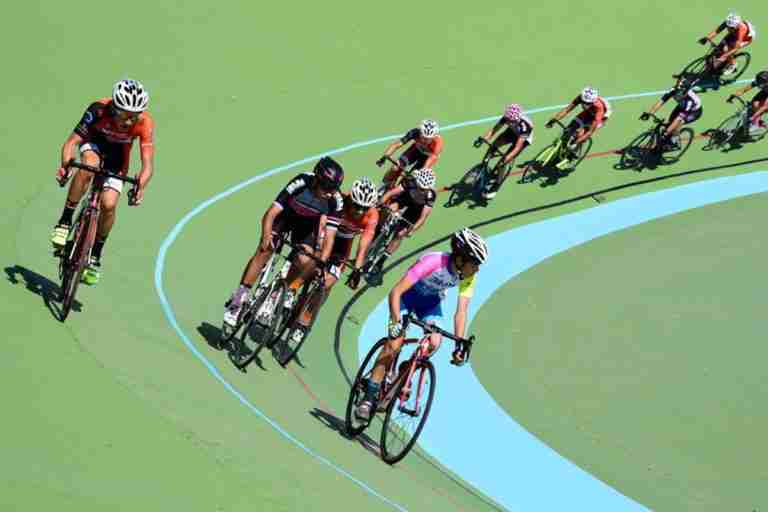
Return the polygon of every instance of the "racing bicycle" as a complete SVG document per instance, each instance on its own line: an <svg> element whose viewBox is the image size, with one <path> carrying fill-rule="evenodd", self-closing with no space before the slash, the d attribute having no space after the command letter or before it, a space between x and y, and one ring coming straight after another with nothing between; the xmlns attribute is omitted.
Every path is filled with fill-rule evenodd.
<svg viewBox="0 0 768 512"><path fill-rule="evenodd" d="M715 150L726 149L730 147L738 146L742 142L755 142L761 140L766 134L768 130L764 128L755 130L751 128L750 118L752 114L751 105L738 96L733 96L733 98L739 101L741 105L738 111L727 118L716 128L705 133L710 137L707 143L704 147L704 150Z"/></svg>
<svg viewBox="0 0 768 512"><path fill-rule="evenodd" d="M751 56L748 52L744 51L736 53L733 57L736 67L734 71L723 77L722 70L715 70L715 66L714 62L717 57L718 49L719 45L710 40L708 40L710 47L705 55L695 59L685 66L681 72L673 75L674 78L686 81L691 86L711 83L716 88L733 83L740 78L749 66L751 60Z"/></svg>
<svg viewBox="0 0 768 512"><path fill-rule="evenodd" d="M626 146L621 152L621 157L617 168L626 169L634 169L639 171L645 168L654 168L658 165L667 165L675 163L683 156L690 146L694 137L693 129L684 126L675 137L668 141L665 133L667 126L667 121L655 115L648 113L655 125L639 135Z"/></svg>
<svg viewBox="0 0 768 512"><path fill-rule="evenodd" d="M544 173L555 171L562 171L571 172L582 162L591 149L593 142L591 136L577 146L572 143L577 127L573 122L568 127L556 119L552 120L561 127L562 132L553 143L538 153L534 159L526 163L523 167L523 171L519 183L531 182Z"/></svg>
<svg viewBox="0 0 768 512"><path fill-rule="evenodd" d="M489 143L486 139L479 137L475 143L475 147L485 144L488 148L481 162L475 165L467 171L459 181L450 187L451 192L446 206L452 206L458 204L462 199L471 195L476 200L481 197L488 187L489 181L497 172L498 165L501 165L502 160L505 155L493 143ZM497 185L497 190L501 188L508 175L508 172L503 172L502 179Z"/></svg>

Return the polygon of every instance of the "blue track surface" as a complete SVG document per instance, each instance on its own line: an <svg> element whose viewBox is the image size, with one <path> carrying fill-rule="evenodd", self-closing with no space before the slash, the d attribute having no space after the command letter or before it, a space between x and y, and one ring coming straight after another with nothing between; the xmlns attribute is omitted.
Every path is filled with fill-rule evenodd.
<svg viewBox="0 0 768 512"><path fill-rule="evenodd" d="M548 510L630 511L646 509L579 468L558 454L522 428L497 404L468 367L458 369L449 364L450 350L442 349L433 358L438 373L436 398L427 424L420 438L420 445L443 464L508 509L529 511ZM725 177L632 197L571 214L520 227L489 238L490 259L482 269L470 312L470 319L498 288L514 276L559 253L604 235L679 212L752 194L768 191L768 172L756 172L732 177ZM379 304L364 324L359 340L360 360L386 331L388 308L386 301ZM444 311L451 316L456 305L456 291L445 300ZM474 350L482 350L483 340L479 340ZM513 339L492 342L514 343ZM457 437L462 432L472 435Z"/></svg>

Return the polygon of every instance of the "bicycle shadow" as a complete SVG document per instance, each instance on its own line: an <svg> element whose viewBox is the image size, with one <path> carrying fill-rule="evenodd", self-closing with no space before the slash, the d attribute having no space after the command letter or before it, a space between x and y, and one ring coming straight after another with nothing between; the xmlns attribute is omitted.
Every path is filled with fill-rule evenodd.
<svg viewBox="0 0 768 512"><path fill-rule="evenodd" d="M350 441L356 441L367 450L378 458L380 455L380 450L378 444L364 432L357 436L350 436L346 431L345 421L326 411L315 408L308 413L328 428L336 432L342 437Z"/></svg>
<svg viewBox="0 0 768 512"><path fill-rule="evenodd" d="M61 291L59 285L47 278L25 267L18 265L15 265L4 268L8 281L13 284L20 284L22 280L27 290L41 297L45 305L50 312L57 320L61 320L61 311L58 304ZM72 311L82 312L82 303L75 299L72 305Z"/></svg>

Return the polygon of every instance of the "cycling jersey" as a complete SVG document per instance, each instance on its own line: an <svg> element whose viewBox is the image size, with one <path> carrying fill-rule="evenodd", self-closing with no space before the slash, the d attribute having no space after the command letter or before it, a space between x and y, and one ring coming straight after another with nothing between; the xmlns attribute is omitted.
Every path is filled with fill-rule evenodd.
<svg viewBox="0 0 768 512"><path fill-rule="evenodd" d="M696 111L701 110L702 106L701 98L691 89L681 100L676 100L678 105L676 109L687 114L692 113ZM662 95L661 99L664 103L675 97L675 88Z"/></svg>
<svg viewBox="0 0 768 512"><path fill-rule="evenodd" d="M510 133L516 138L522 138L531 145L533 142L533 123L527 116L521 115L519 120L515 121L510 120L505 117L501 118L498 123L503 125L507 128L504 133L505 136Z"/></svg>
<svg viewBox="0 0 768 512"><path fill-rule="evenodd" d="M750 83L751 87L760 89L761 92L768 92L768 83L761 85L758 83L757 78Z"/></svg>
<svg viewBox="0 0 768 512"><path fill-rule="evenodd" d="M278 195L273 204L281 210L275 220L276 232L289 231L293 233L293 243L308 243L309 238L316 230L321 216L327 216L326 230L336 230L339 226L343 203L342 195L337 192L326 198L316 196L312 191L315 178L312 173L302 173L290 181Z"/></svg>
<svg viewBox="0 0 768 512"><path fill-rule="evenodd" d="M112 98L104 98L93 103L87 108L74 130L82 139L84 143L92 144L88 147L101 155L103 168L118 173L127 172L133 141L138 137L142 147L153 146L154 140L154 121L148 112L142 112L136 122L126 127L121 125L112 115Z"/></svg>
<svg viewBox="0 0 768 512"><path fill-rule="evenodd" d="M401 143L405 144L411 141L414 141L413 147L419 150L422 154L437 157L442 152L444 143L442 136L438 135L432 138L427 138L421 137L419 128L413 128L406 133L400 140Z"/></svg>
<svg viewBox="0 0 768 512"><path fill-rule="evenodd" d="M756 31L752 23L745 20L741 22L737 28L731 30L724 21L718 28L717 31L718 33L724 30L728 30L728 34L725 36L724 40L731 44L739 43L743 45L750 44L756 36Z"/></svg>
<svg viewBox="0 0 768 512"><path fill-rule="evenodd" d="M403 191L392 198L390 202L399 205L399 210L404 210L403 217L410 225L416 224L425 208L433 208L437 195L434 189L423 189L417 186L412 177L407 177L401 184Z"/></svg>
<svg viewBox="0 0 768 512"><path fill-rule="evenodd" d="M408 269L407 274L408 279L414 283L412 288L407 291L412 292L428 300L435 297L444 298L447 289L459 286L459 296L469 298L473 296L477 273L470 277L460 280L458 275L451 271L451 254L444 252L433 252L421 256L417 262Z"/></svg>
<svg viewBox="0 0 768 512"><path fill-rule="evenodd" d="M600 96L592 103L585 103L579 94L571 103L575 106L582 106L582 111L579 115L580 118L594 120L601 122L609 118L612 114L612 110L609 102Z"/></svg>

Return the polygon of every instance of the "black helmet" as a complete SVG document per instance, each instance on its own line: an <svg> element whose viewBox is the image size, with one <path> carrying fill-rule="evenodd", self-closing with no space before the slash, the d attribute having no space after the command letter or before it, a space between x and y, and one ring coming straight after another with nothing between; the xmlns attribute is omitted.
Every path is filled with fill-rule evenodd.
<svg viewBox="0 0 768 512"><path fill-rule="evenodd" d="M314 167L314 174L320 185L327 190L338 190L343 182L344 176L344 172L342 166L332 158L327 156L320 159Z"/></svg>
<svg viewBox="0 0 768 512"><path fill-rule="evenodd" d="M756 74L756 81L758 85L759 86L763 87L768 86L768 70L764 71L762 71Z"/></svg>

